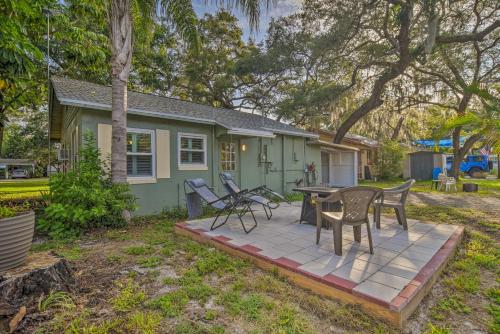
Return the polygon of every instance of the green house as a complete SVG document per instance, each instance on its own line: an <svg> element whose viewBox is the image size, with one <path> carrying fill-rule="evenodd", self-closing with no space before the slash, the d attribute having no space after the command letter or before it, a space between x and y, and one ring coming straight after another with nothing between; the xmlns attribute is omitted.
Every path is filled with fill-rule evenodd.
<svg viewBox="0 0 500 334"><path fill-rule="evenodd" d="M243 189L265 184L270 188L281 193L290 193L297 184L312 184L316 182L312 174L321 176L321 149L317 139L318 135L294 127L256 114L212 107L165 97L128 91L127 140L127 161L128 181L138 203L138 214L151 214L166 208L185 205L183 183L185 179L201 177L213 186L216 192L221 195L226 194L218 178L220 172L230 172ZM96 135L98 148L104 158L109 157L111 150L111 87L60 77L52 77L49 104L51 141L60 143L62 150L60 156L69 169L78 158L78 153L83 141L83 134L90 130ZM305 173L305 167L313 162L316 167L315 173Z"/></svg>

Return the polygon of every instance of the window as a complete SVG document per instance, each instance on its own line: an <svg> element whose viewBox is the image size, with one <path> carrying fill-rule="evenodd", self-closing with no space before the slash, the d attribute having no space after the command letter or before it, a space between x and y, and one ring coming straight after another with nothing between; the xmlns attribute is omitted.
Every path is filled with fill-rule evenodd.
<svg viewBox="0 0 500 334"><path fill-rule="evenodd" d="M129 129L127 133L127 174L129 178L150 178L154 177L154 158L153 153L154 151L153 130L149 130Z"/></svg>
<svg viewBox="0 0 500 334"><path fill-rule="evenodd" d="M221 154L220 158L221 164L221 169L224 171L235 171L236 169L236 144L234 143L230 143L225 142L221 143Z"/></svg>
<svg viewBox="0 0 500 334"><path fill-rule="evenodd" d="M207 137L203 135L182 133L178 133L178 161L180 169L191 169L195 170L200 169L207 169L207 161L206 146Z"/></svg>

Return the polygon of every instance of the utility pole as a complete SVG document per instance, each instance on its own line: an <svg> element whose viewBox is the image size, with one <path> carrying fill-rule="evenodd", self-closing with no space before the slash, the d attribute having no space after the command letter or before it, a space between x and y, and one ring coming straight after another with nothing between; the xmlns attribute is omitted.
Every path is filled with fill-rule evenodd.
<svg viewBox="0 0 500 334"><path fill-rule="evenodd" d="M47 175L50 179L51 169L51 155L50 124L50 117L51 119L49 103L50 95L50 18L53 14L53 11L48 8L45 8L42 10L47 19L47 53L46 57L47 63L47 95L48 93L47 99L48 105L47 103L48 113L48 158L47 171Z"/></svg>

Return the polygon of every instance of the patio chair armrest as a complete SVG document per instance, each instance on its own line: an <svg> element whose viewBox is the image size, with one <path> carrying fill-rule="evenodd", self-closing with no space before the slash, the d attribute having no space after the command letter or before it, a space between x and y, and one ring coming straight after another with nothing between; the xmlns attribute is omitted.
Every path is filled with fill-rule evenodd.
<svg viewBox="0 0 500 334"><path fill-rule="evenodd" d="M326 197L318 197L317 196L316 201L320 203L331 202L336 202L340 201L340 197L339 194L335 193L332 193L332 194Z"/></svg>
<svg viewBox="0 0 500 334"><path fill-rule="evenodd" d="M208 205L210 205L217 202L226 200L235 196L232 194L228 194L215 200L210 202L207 202Z"/></svg>
<svg viewBox="0 0 500 334"><path fill-rule="evenodd" d="M284 201L286 201L285 197L282 195L268 188L264 185L259 186L250 190L249 189L249 193L258 192L262 192L270 194Z"/></svg>
<svg viewBox="0 0 500 334"><path fill-rule="evenodd" d="M236 196L249 194L251 192L247 189L243 189L243 190L238 191L240 192L235 193Z"/></svg>
<svg viewBox="0 0 500 334"><path fill-rule="evenodd" d="M382 194L389 195L395 195L400 194L404 192L410 190L405 188L403 189L394 190L390 189L383 189Z"/></svg>
<svg viewBox="0 0 500 334"><path fill-rule="evenodd" d="M249 192L253 192L262 190L264 190L262 189L266 187L264 185L260 185L262 186L259 186L249 190Z"/></svg>

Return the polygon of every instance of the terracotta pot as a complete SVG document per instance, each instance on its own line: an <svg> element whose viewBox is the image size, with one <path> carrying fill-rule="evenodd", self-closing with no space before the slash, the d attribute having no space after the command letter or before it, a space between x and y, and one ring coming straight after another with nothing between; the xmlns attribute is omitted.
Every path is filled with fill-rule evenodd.
<svg viewBox="0 0 500 334"><path fill-rule="evenodd" d="M0 219L0 272L22 265L31 247L34 232L35 218L35 213L32 211L13 217Z"/></svg>

